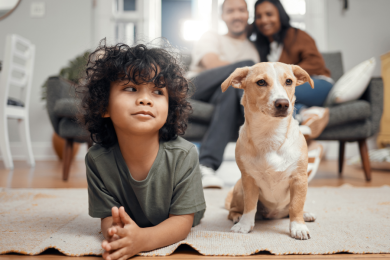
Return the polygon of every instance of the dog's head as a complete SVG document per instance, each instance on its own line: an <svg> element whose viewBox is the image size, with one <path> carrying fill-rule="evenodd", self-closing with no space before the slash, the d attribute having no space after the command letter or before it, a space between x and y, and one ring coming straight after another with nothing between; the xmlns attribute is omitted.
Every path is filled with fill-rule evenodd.
<svg viewBox="0 0 390 260"><path fill-rule="evenodd" d="M293 113L295 101L295 87L303 84L308 81L312 88L314 88L314 84L308 73L300 67L296 65L289 65L277 62L263 62L250 67L237 68L222 84L222 92L225 92L230 85L236 88L244 89L245 93L242 99L242 104L246 110L255 111L259 110L266 115L274 117L285 117Z"/></svg>

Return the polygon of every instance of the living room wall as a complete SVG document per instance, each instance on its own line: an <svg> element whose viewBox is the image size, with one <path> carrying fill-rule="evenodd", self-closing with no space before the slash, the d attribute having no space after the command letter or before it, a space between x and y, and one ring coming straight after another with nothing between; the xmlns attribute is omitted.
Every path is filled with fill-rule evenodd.
<svg viewBox="0 0 390 260"><path fill-rule="evenodd" d="M327 0L327 27L328 31L327 40L329 51L341 51L343 56L344 68L347 71L359 63L372 57L376 57L377 65L373 76L380 76L380 55L390 51L390 35L388 27L390 23L390 17L388 13L390 9L390 1L386 0L377 0L373 1L367 0L348 0L348 10L343 10L343 1L337 0Z"/></svg>
<svg viewBox="0 0 390 260"><path fill-rule="evenodd" d="M37 1L29 0L22 0L20 4L14 12L5 19L0 21L0 61L4 56L6 34L14 33L22 36L32 41L36 46L36 50L35 63L32 86L30 108L29 106L31 137L33 145L33 149L36 159L43 159L39 156L46 156L52 154L51 145L51 138L53 131L45 107L45 102L41 100L41 86L50 75L54 75L58 73L61 67L66 66L69 60L91 47L92 0L68 0L64 1L60 0L39 0L45 3L45 13L43 17L39 18L34 18L30 16L30 12L31 4ZM15 159L23 155L22 151L19 151L17 126L15 120L9 120L9 130L11 142L11 149Z"/></svg>

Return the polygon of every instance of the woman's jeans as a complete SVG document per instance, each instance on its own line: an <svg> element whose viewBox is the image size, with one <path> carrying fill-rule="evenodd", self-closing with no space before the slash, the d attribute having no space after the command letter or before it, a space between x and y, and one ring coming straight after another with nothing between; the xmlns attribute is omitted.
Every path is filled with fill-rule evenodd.
<svg viewBox="0 0 390 260"><path fill-rule="evenodd" d="M220 166L223 160L223 154L226 147L233 136L237 134L239 127L244 121L244 110L240 102L244 90L230 87L223 94L221 90L221 83L237 68L254 65L253 61L248 60L221 67L214 69L208 70L200 74L193 80L196 90L194 95L190 98L214 104L215 108L213 116L207 132L202 141L199 157L200 164L211 168L217 170ZM310 85L307 83L296 87L295 93L296 97L296 102L295 107L299 109L312 106L322 106L333 84L321 79L313 79L315 88L311 89Z"/></svg>
<svg viewBox="0 0 390 260"><path fill-rule="evenodd" d="M314 78L314 88L313 90L308 82L296 87L295 92L296 99L295 106L295 113L299 113L302 108L317 106L322 107L330 91L333 86L333 84L327 81L322 79L318 79Z"/></svg>

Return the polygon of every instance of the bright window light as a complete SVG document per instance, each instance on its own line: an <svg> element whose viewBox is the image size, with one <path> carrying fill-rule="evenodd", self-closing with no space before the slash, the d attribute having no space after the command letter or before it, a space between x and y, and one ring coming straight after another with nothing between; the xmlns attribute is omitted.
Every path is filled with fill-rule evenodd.
<svg viewBox="0 0 390 260"><path fill-rule="evenodd" d="M208 31L209 29L209 25L208 23L204 21L191 20L187 20L183 22L182 29L182 35L184 40L189 41L198 41L204 33Z"/></svg>
<svg viewBox="0 0 390 260"><path fill-rule="evenodd" d="M281 0L282 4L286 11L289 15L304 15L306 12L306 4L305 0Z"/></svg>

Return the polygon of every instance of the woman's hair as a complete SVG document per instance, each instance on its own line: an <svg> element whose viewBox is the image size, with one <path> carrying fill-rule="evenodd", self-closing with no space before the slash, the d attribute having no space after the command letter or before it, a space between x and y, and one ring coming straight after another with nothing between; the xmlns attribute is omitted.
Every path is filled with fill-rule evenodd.
<svg viewBox="0 0 390 260"><path fill-rule="evenodd" d="M280 29L273 37L275 41L279 43L283 43L284 39L289 28L291 27L290 22L290 18L279 0L258 0L255 4L255 10L258 5L266 1L267 1L274 5L277 9L279 13L279 17L281 25ZM257 27L254 20L252 25L252 29L256 36L256 40L254 42L257 49L260 55L261 62L267 62L268 60L267 56L270 52L270 43L267 37L260 32Z"/></svg>
<svg viewBox="0 0 390 260"><path fill-rule="evenodd" d="M97 143L106 148L110 147L117 142L117 138L111 118L102 118L108 109L111 82L122 80L126 83L131 82L138 85L143 83L152 82L159 88L167 88L169 99L167 121L159 131L160 140L168 141L174 139L179 135L184 134L187 127L188 117L192 110L191 106L187 99L189 92L189 86L178 58L165 49L159 48L152 48L142 44L131 47L121 43L114 46L106 46L105 41L103 39L98 48L89 56L86 70L86 74L84 84L80 84L78 88L83 96L81 105L82 111L79 115L79 121L85 125L90 134L92 140Z"/></svg>

